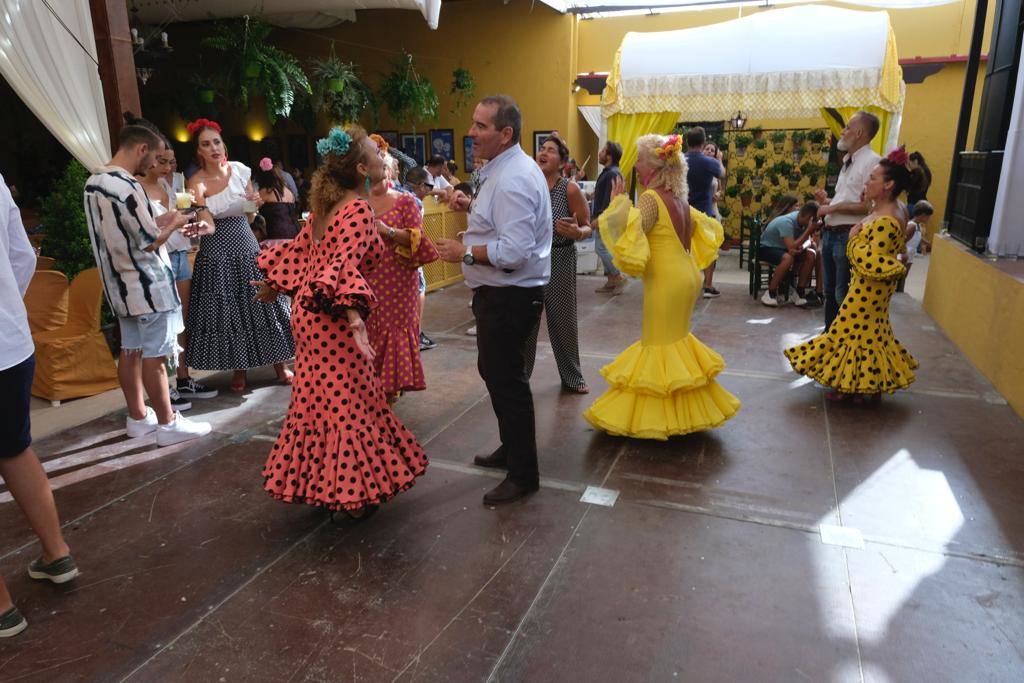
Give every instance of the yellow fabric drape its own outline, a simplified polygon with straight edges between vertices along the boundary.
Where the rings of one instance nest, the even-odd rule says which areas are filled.
[[[890,150],[884,148],[890,132],[894,117],[893,112],[886,111],[874,106],[864,108],[854,107],[837,107],[831,109],[842,117],[842,124],[826,109],[822,109],[821,114],[832,133],[838,138],[846,122],[855,114],[862,109],[877,116],[880,122],[880,129],[871,142],[872,150],[884,157]]]
[[[630,175],[637,158],[636,140],[643,135],[654,133],[661,134],[669,134],[678,120],[678,112],[674,111],[631,114],[616,114],[608,119],[608,140],[619,143],[623,149],[623,154],[619,164],[623,176],[629,183]]]

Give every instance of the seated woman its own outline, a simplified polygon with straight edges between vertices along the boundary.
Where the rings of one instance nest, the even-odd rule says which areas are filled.
[[[642,337],[600,371],[611,386],[583,415],[594,426],[610,434],[658,440],[720,426],[738,411],[741,403],[713,379],[726,367],[722,357],[690,334],[690,316],[701,293],[704,269],[717,258],[724,236],[721,224],[689,206],[687,200],[686,167],[680,136],[645,135],[638,140],[637,176],[646,189],[634,209],[624,193],[623,179],[614,180],[611,203],[592,227],[599,229],[612,252],[615,266],[627,274],[642,278],[644,286]]]
[[[907,270],[898,258],[906,250],[906,235],[898,196],[912,186],[915,173],[907,167],[907,155],[900,147],[876,165],[865,184],[864,197],[874,205],[872,212],[851,230],[846,252],[851,267],[851,279],[848,292],[833,323],[826,332],[784,352],[794,370],[830,388],[828,399],[840,401],[852,396],[861,401],[866,394],[878,401],[881,392],[893,393],[897,389],[908,387],[915,379],[913,369],[919,365],[894,336],[889,317],[889,304],[898,281]]]

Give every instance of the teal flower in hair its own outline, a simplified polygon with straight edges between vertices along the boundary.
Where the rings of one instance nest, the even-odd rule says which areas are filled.
[[[329,152],[343,157],[349,149],[352,140],[348,133],[347,133],[339,127],[335,127],[330,130],[328,136],[317,141],[316,145],[316,149],[319,155],[324,158]]]

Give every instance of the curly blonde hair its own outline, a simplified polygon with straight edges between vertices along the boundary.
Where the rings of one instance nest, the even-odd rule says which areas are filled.
[[[345,132],[350,136],[351,141],[346,153],[340,156],[332,152],[326,154],[312,177],[309,198],[311,208],[316,215],[324,215],[349,191],[357,188],[361,180],[357,167],[358,163],[365,163],[367,154],[363,142],[367,137],[365,130],[356,124],[345,127]]]
[[[673,151],[664,158],[658,152],[668,143],[669,137],[655,134],[641,136],[637,141],[638,159],[643,158],[654,171],[648,189],[662,187],[679,199],[687,202],[688,194],[688,188],[686,180],[688,166],[685,158],[680,151]]]

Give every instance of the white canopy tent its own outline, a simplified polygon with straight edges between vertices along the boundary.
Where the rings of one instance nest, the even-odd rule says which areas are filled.
[[[431,29],[437,29],[442,0],[217,0],[213,2],[197,2],[193,0],[148,0],[136,3],[142,21],[160,24],[173,22],[238,17],[248,14],[258,15],[274,25],[313,29],[326,28],[345,21],[356,21],[356,10],[377,9],[407,9],[419,11],[427,21]]]
[[[880,151],[896,144],[905,90],[894,37],[887,12],[851,10],[819,5],[802,5],[758,13],[735,20],[689,29],[649,33],[628,33],[622,41],[603,96],[602,113],[609,121],[609,138],[622,142],[665,127],[665,121],[729,120],[739,111],[753,119],[809,118],[831,110],[845,118],[858,109],[870,109],[882,119],[883,127],[874,144]],[[650,125],[644,125],[639,117],[646,117]],[[825,117],[834,127],[836,120]]]

